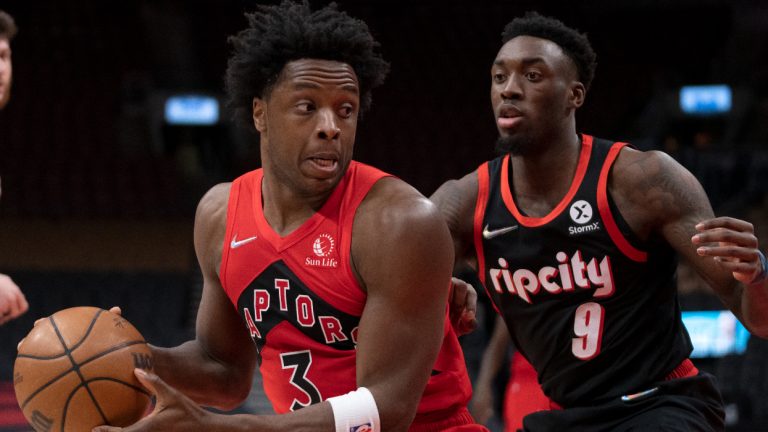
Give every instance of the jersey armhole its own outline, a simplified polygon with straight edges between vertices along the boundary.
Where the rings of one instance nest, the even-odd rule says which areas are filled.
[[[638,249],[633,246],[622,233],[617,224],[609,204],[607,181],[612,167],[621,150],[629,144],[618,142],[612,146],[607,155],[599,177],[597,195],[597,199],[599,211],[606,228],[606,230],[613,242],[625,256],[634,261],[639,262],[647,262],[647,252]]]
[[[345,206],[349,206],[355,210],[348,215],[346,213],[344,219],[340,228],[342,232],[342,242],[339,257],[345,268],[348,279],[353,282],[358,291],[367,296],[367,292],[363,288],[356,272],[352,258],[352,236],[355,219],[360,205],[365,199],[376,184],[383,179],[388,178],[393,178],[397,179],[397,177],[366,165],[358,164],[364,167],[366,175],[361,193],[358,192],[354,197],[345,203]],[[356,181],[361,181],[357,178]]]
[[[218,276],[222,287],[227,295],[229,296],[229,292],[227,278],[227,270],[230,248],[228,243],[234,229],[234,223],[238,200],[240,196],[240,191],[241,179],[234,180],[230,189],[227,205],[225,234],[223,239],[221,263]]]
[[[473,225],[473,237],[475,250],[477,261],[477,275],[487,294],[493,307],[497,314],[501,313],[489,292],[486,283],[485,258],[482,237],[482,225],[487,207],[490,190],[489,163],[485,162],[477,170],[478,189],[477,194],[477,199],[475,207]]]

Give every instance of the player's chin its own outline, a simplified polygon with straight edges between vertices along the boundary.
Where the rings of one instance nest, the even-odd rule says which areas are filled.
[[[302,187],[303,189],[302,193],[307,196],[317,196],[330,194],[340,181],[341,176],[336,176],[327,178],[307,177],[305,176]]]

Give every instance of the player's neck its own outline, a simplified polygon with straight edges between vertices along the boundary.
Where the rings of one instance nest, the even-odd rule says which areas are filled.
[[[301,194],[292,187],[264,174],[262,182],[262,206],[264,217],[275,232],[282,237],[288,235],[299,227],[316,213],[323,205],[331,194],[332,190],[324,194],[310,196]]]
[[[512,167],[511,186],[522,204],[526,201],[532,200],[540,202],[542,201],[556,205],[568,191],[572,183],[579,160],[581,149],[581,139],[575,132],[559,138],[553,137],[543,151],[523,156],[512,156],[511,161]]]

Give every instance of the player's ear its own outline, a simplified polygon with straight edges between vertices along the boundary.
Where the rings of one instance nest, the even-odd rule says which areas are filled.
[[[578,108],[582,106],[585,100],[586,93],[586,89],[582,83],[578,81],[574,81],[571,85],[568,96],[569,101],[573,108]]]
[[[265,102],[262,98],[254,97],[252,103],[252,116],[256,130],[261,133],[266,132],[266,122],[265,118],[266,112]]]

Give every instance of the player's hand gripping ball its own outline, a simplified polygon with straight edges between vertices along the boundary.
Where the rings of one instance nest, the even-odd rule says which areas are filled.
[[[138,421],[147,410],[152,395],[139,383],[134,374],[134,368],[152,369],[151,352],[142,335],[122,316],[94,307],[75,307],[60,311],[39,321],[19,345],[14,368],[14,385],[17,400],[27,420],[37,432],[69,431],[88,431],[99,425],[126,426]]]

